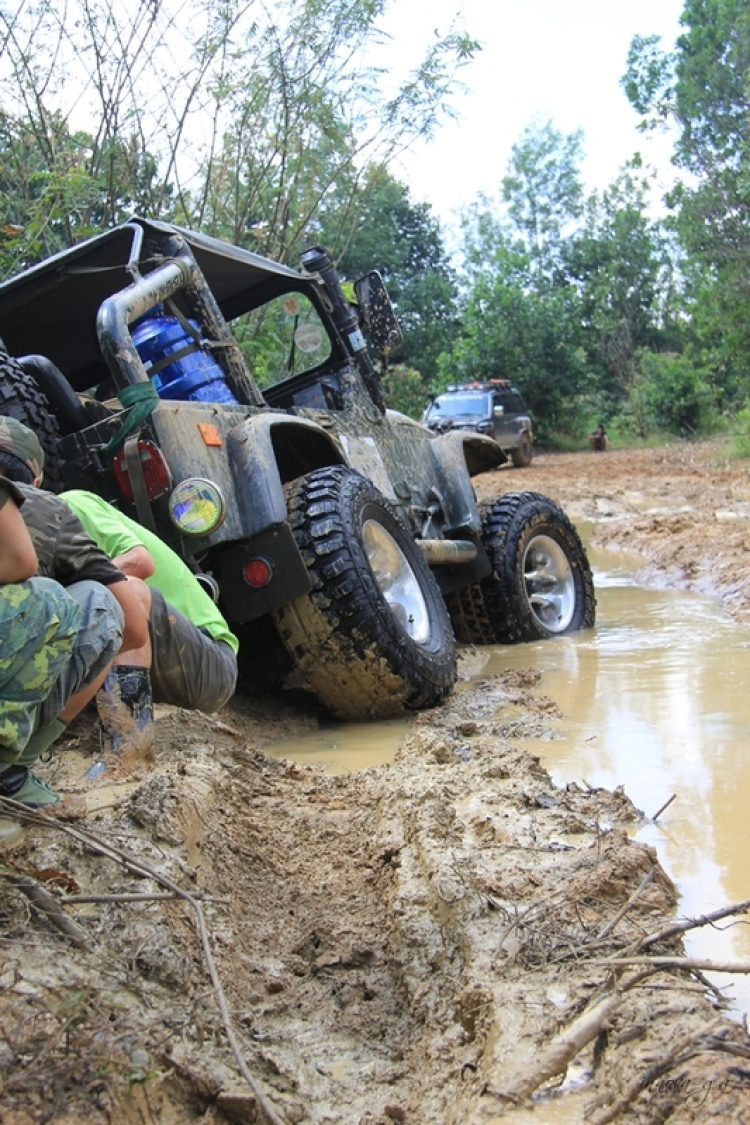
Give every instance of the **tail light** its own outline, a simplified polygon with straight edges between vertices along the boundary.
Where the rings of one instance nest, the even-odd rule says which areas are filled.
[[[171,472],[162,452],[151,440],[139,439],[137,445],[140,462],[148,497],[152,501],[159,498],[169,492],[172,486]],[[116,478],[121,491],[126,500],[132,504],[134,497],[127,464],[126,455],[124,449],[116,454],[113,464]]]
[[[256,589],[261,588],[269,584],[273,576],[273,564],[270,560],[263,556],[257,556],[250,559],[246,564],[243,571],[244,577],[247,584]]]

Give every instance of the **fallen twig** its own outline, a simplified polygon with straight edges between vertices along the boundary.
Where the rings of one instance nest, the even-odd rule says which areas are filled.
[[[227,1003],[210,946],[204,912],[198,900],[191,894],[181,888],[166,876],[144,862],[133,857],[115,845],[103,841],[91,833],[71,827],[8,798],[0,797],[0,808],[7,808],[15,818],[53,828],[80,841],[97,852],[119,863],[132,872],[152,879],[188,903],[193,908],[202,948],[227,1037],[239,1069],[258,1102],[258,1106],[270,1125],[285,1125],[248,1068],[235,1035]],[[52,900],[67,924],[72,922],[62,912],[58,901]]]
[[[676,798],[676,793],[671,795],[669,799],[662,805],[654,815],[651,820],[655,822],[662,812],[664,812],[669,806]]]
[[[172,892],[156,892],[152,893],[128,893],[96,894],[85,894],[67,895],[57,900],[62,906],[70,906],[87,903],[145,902],[152,901],[174,900],[179,897]]]
[[[684,933],[688,930],[710,924],[733,914],[746,913],[750,907],[750,899],[725,907],[706,915],[702,915],[696,918],[674,923],[655,934],[646,936],[639,944],[639,948],[644,948],[673,936]]]
[[[565,1071],[571,1060],[590,1042],[595,1038],[614,1014],[622,1001],[622,993],[643,979],[643,973],[638,973],[617,983],[616,991],[608,993],[589,1007],[545,1047],[538,1052],[531,1063],[521,1071],[515,1073],[501,1090],[489,1092],[499,1099],[506,1099],[516,1104],[523,1102],[545,1081]]]
[[[637,889],[609,923],[605,925],[597,936],[595,940],[600,941],[609,935],[637,900],[652,880],[656,872],[656,868],[652,868],[643,879]]]
[[[41,913],[47,918],[50,923],[80,948],[85,948],[91,945],[90,938],[86,931],[76,923],[66,916],[61,908],[60,901],[37,882],[27,875],[17,875],[5,872],[5,877],[24,894]]]
[[[83,894],[66,895],[58,900],[62,906],[92,903],[120,903],[174,900],[182,897],[173,892],[155,892],[149,893],[121,892],[123,893]],[[229,902],[229,899],[216,897],[194,892],[194,897],[204,902],[209,900],[212,904]]]
[[[242,743],[246,742],[245,736],[241,732],[219,720],[216,719],[211,716],[197,710],[194,714],[198,715],[212,726],[217,731],[230,735],[238,741]]]
[[[649,965],[668,968],[679,968],[695,971],[706,971],[745,974],[750,972],[750,962],[722,962],[705,959],[696,959],[673,956],[668,956],[648,955],[650,956],[634,956],[614,957],[606,959],[593,959],[588,963],[611,966],[644,966]]]

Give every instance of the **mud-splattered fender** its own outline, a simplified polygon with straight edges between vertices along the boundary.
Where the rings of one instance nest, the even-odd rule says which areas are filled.
[[[494,441],[481,435],[455,430],[434,438],[429,447],[434,460],[447,522],[446,531],[465,529],[475,532],[480,530],[481,522],[470,477],[496,468],[507,460],[506,455]]]
[[[345,463],[346,459],[338,441],[322,427],[307,419],[280,413],[265,412],[245,419],[231,429],[227,437],[227,451],[234,484],[234,497],[244,536],[252,536],[286,519],[287,511],[284,495],[284,484],[315,469],[328,465]]]

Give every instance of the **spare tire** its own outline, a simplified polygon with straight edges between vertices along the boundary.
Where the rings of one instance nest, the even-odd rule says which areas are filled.
[[[45,460],[43,488],[57,493],[64,488],[62,469],[63,465],[60,450],[60,431],[47,399],[31,375],[24,370],[16,359],[0,350],[0,415],[10,416],[22,422],[35,432],[45,452]]]
[[[573,525],[559,506],[545,496],[532,492],[505,494],[486,510],[483,517],[482,541],[492,566],[492,573],[479,583],[449,595],[447,602],[455,632],[460,642],[481,644],[526,642],[577,631],[594,626],[596,605],[592,575],[585,549]]]
[[[345,466],[330,466],[310,473],[287,486],[288,519],[299,548],[305,558],[312,582],[312,592],[274,612],[274,621],[296,667],[289,684],[312,691],[334,715],[347,719],[379,718],[436,705],[448,696],[456,677],[456,654],[454,637],[439,588],[420,550],[386,498],[362,475]]]

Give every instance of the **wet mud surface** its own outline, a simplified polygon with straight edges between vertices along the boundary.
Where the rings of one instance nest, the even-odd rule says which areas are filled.
[[[554,735],[560,708],[543,694],[533,666],[468,683],[473,653],[465,650],[459,687],[445,705],[418,717],[392,764],[333,776],[313,766],[268,758],[263,746],[317,729],[321,717],[313,705],[297,694],[238,697],[217,717],[165,710],[157,720],[156,763],[83,781],[97,742],[93,717],[81,718],[45,773],[67,797],[60,815],[25,824],[22,835],[8,832],[0,859],[0,1122],[32,1123],[332,1122],[368,1125],[488,1125],[492,1122],[695,1122],[713,1118],[750,1122],[750,1043],[741,1024],[728,1019],[699,969],[670,961],[684,956],[679,933],[672,932],[677,895],[652,849],[629,838],[639,816],[625,792],[555,785],[523,741]],[[594,541],[644,554],[643,580],[718,592],[737,619],[750,620],[750,475],[745,464],[728,469],[717,446],[703,445],[629,453],[540,455],[530,470],[495,472],[477,480],[480,497],[527,488],[558,499],[574,520],[595,520]]]

